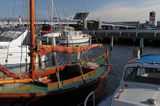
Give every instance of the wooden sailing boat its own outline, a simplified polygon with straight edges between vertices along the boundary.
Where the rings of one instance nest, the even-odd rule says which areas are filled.
[[[2,66],[0,66],[0,70],[4,75],[4,76],[0,78],[0,105],[15,105],[19,104],[22,105],[26,105],[33,104],[33,105],[42,103],[49,104],[48,101],[49,100],[53,103],[57,103],[57,101],[62,101],[59,104],[67,102],[70,100],[73,102],[76,99],[80,99],[85,97],[92,91],[96,91],[97,88],[99,84],[108,74],[110,70],[110,67],[109,62],[107,62],[108,51],[103,54],[97,57],[93,58],[88,61],[84,62],[80,59],[80,54],[83,52],[93,48],[101,47],[102,45],[98,44],[82,46],[83,47],[72,47],[56,46],[52,46],[36,45],[35,41],[34,26],[34,0],[30,0],[30,29],[31,41],[30,54],[31,58],[30,63],[30,69],[25,72],[27,73],[16,74]],[[61,65],[56,65],[46,69],[38,68],[35,64],[35,60],[36,56],[40,57],[51,52],[55,52],[74,53],[78,55],[78,60],[76,63]]]

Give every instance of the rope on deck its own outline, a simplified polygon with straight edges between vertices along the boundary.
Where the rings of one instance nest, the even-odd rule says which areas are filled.
[[[19,79],[19,76],[18,76],[14,73],[4,67],[5,66],[0,65],[0,72],[1,72],[10,77],[15,79]]]

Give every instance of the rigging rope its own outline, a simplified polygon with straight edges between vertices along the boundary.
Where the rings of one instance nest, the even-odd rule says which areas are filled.
[[[51,4],[49,0],[46,1],[47,7],[47,12],[48,20],[51,20],[52,19],[50,13],[51,13],[50,10],[51,12],[50,5]]]
[[[13,3],[13,7],[11,15],[13,16],[11,16],[13,19],[13,24],[14,26],[14,21],[15,11],[16,5],[16,1],[14,0]]]
[[[10,77],[15,79],[19,79],[19,76],[18,76],[14,73],[4,67],[0,65],[0,71],[4,73],[6,75]]]
[[[60,2],[62,10],[62,15],[63,13],[65,20],[67,18],[65,13],[66,12],[64,11],[68,9],[64,9],[64,7],[62,3],[63,2]]]
[[[54,7],[54,9],[55,11],[54,12],[55,12],[56,18],[58,23],[60,23],[59,16],[58,14],[56,5],[55,5],[56,3],[55,3],[55,0],[52,0],[52,7]],[[62,31],[62,25],[61,24],[59,24],[59,27],[60,27],[60,31]],[[53,9],[53,8],[52,9]],[[53,11],[52,11],[53,12]]]
[[[29,72],[28,67],[28,51],[29,41],[29,37],[27,35],[26,40],[26,44],[27,42],[26,47],[26,52],[25,65],[25,72],[28,73]],[[26,10],[29,10],[29,0],[28,2],[25,0],[24,1],[25,5],[24,3],[25,7],[26,13],[26,17],[23,18],[27,20],[27,24],[29,24],[29,14],[27,14],[29,12]],[[27,26],[27,29],[29,29],[29,26]],[[25,11],[24,12],[25,14]]]
[[[88,9],[86,8],[86,4],[85,6],[84,0],[82,0],[82,5],[83,7],[82,8],[87,12]]]
[[[11,14],[11,17],[14,18],[15,10],[16,1],[14,0],[13,2],[13,6]],[[10,43],[9,42],[7,49],[8,47],[7,51],[7,54],[5,62],[5,66],[7,66],[8,61],[9,51]],[[13,24],[14,26],[14,20],[12,18]],[[9,39],[11,39],[10,36]]]

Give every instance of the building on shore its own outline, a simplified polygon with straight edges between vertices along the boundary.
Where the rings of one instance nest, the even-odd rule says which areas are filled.
[[[153,11],[152,10],[149,14],[149,26],[154,27],[155,25],[156,13]]]

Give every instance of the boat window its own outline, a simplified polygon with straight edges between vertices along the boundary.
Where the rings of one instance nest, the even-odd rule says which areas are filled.
[[[160,69],[158,68],[151,68],[137,67],[129,67],[131,68],[127,68],[125,72],[124,79],[124,81],[133,82],[148,83],[156,84],[160,84]]]
[[[42,30],[51,30],[51,25],[47,24],[43,24],[42,26]]]
[[[51,45],[52,43],[52,38],[44,37],[42,37],[41,40],[42,44],[45,45]]]
[[[7,49],[9,47],[7,46],[0,46],[0,49]]]
[[[64,31],[74,31],[74,28],[70,27],[64,27]]]

